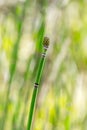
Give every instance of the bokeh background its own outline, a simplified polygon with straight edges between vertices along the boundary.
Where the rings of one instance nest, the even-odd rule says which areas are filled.
[[[13,0],[0,0],[0,130],[26,130],[28,115],[35,77],[41,53],[43,48],[42,43],[44,35],[50,37],[50,46],[47,54],[46,61],[44,69],[42,78],[40,84],[35,113],[32,128],[32,130],[87,130],[87,0]]]

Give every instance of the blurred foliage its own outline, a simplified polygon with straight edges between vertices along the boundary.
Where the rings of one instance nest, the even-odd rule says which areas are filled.
[[[12,1],[8,0],[5,2],[5,4],[3,0],[0,1],[0,130],[2,126],[3,115],[7,114],[5,126],[5,130],[25,130],[27,125],[27,121],[29,110],[31,97],[36,73],[41,51],[42,51],[42,42],[45,35],[49,36],[50,40],[50,45],[46,60],[45,66],[39,90],[37,104],[32,129],[35,130],[83,130],[87,130],[87,86],[86,88],[87,82],[87,23],[87,0],[43,0],[37,0],[33,1],[29,0],[21,1],[20,0]],[[8,110],[4,114],[4,107],[6,103],[7,94],[9,97]],[[8,84],[10,81],[10,90]]]

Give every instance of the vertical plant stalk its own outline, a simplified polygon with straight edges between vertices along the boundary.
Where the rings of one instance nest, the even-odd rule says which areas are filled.
[[[27,126],[27,130],[31,130],[31,128],[33,117],[35,107],[36,101],[37,96],[38,88],[40,81],[42,73],[45,60],[46,53],[49,45],[49,38],[48,37],[44,37],[43,44],[44,49],[43,50],[42,57],[41,57],[38,69],[36,77],[36,80],[34,86],[32,97],[31,102],[29,115],[28,120]]]
[[[41,21],[38,32],[37,33],[36,46],[37,47],[35,47],[37,51],[41,52],[42,51],[41,47],[42,48],[41,42],[42,43],[44,37],[45,27],[45,13],[44,16],[42,15]],[[29,88],[25,93],[24,101],[24,105],[23,110],[21,116],[22,114],[21,119],[19,125],[18,130],[24,130],[25,128],[24,121],[25,123],[26,117],[26,107],[28,102],[27,98],[28,100],[29,94]],[[34,69],[36,72],[37,63],[36,66]],[[28,70],[27,73],[29,73]],[[39,37],[39,38],[38,39],[38,37]],[[36,59],[37,59],[37,58],[36,57]],[[28,78],[29,78],[29,77],[28,76]]]
[[[20,87],[20,89],[19,89],[19,93],[18,93],[18,100],[17,100],[17,104],[15,109],[15,111],[13,115],[13,118],[12,118],[12,130],[15,130],[16,127],[18,127],[16,126],[18,121],[18,118],[20,113],[20,109],[21,109],[21,100],[23,100],[24,97],[23,92],[24,89],[26,89],[25,87],[26,87],[26,83],[29,76],[28,76],[28,73],[29,73],[29,67],[30,67],[31,59],[32,59],[33,55],[31,57],[29,57],[29,59],[28,59],[28,63],[26,64],[26,70],[24,75],[24,80],[22,86]],[[24,87],[25,86],[25,87]],[[20,98],[21,97],[21,98]],[[19,125],[20,125],[20,124]]]
[[[12,61],[10,67],[10,75],[8,83],[8,87],[6,96],[6,100],[3,112],[4,112],[3,115],[2,119],[2,123],[0,129],[3,130],[5,129],[5,125],[8,113],[9,98],[11,86],[12,81],[16,67],[18,54],[19,45],[22,34],[22,29],[23,25],[26,12],[27,7],[30,0],[26,0],[24,5],[21,18],[21,22],[18,23],[18,36],[15,44],[13,49],[12,56]]]

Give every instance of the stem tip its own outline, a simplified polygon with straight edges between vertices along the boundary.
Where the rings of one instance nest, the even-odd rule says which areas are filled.
[[[44,37],[43,43],[44,47],[47,47],[48,49],[49,43],[49,38],[48,37]]]

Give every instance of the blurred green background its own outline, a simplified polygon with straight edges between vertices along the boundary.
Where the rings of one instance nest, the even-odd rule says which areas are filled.
[[[0,130],[26,130],[28,116],[33,87],[38,64],[42,50],[42,41],[44,36],[48,36],[50,39],[50,45],[47,56],[42,78],[39,89],[35,113],[32,128],[32,130],[87,130],[87,0],[13,0],[0,0]]]

